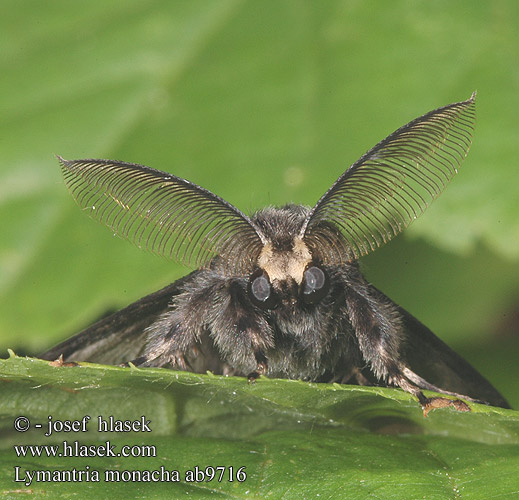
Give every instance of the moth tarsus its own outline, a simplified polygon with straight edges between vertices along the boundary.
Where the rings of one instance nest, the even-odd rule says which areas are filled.
[[[136,366],[162,366],[196,372],[246,376],[251,383],[261,375],[325,382],[337,381],[364,384],[395,385],[415,395],[428,408],[454,403],[424,398],[421,389],[435,390],[457,398],[508,407],[504,397],[483,377],[420,322],[369,283],[360,272],[357,260],[391,239],[421,214],[452,178],[469,150],[475,118],[475,93],[469,99],[431,111],[395,131],[350,166],[312,208],[299,205],[265,208],[249,216],[209,191],[176,176],[136,164],[105,160],[66,160],[59,157],[66,183],[80,207],[119,235],[151,251],[198,267],[196,271],[102,320],[42,355],[51,360],[62,354],[69,360],[117,364],[131,362]]]
[[[418,398],[422,408],[424,417],[427,417],[428,413],[434,409],[450,407],[457,411],[464,412],[470,412],[471,410],[470,406],[466,402],[459,399],[451,399],[443,397],[435,397],[427,398],[421,392],[421,396]]]
[[[67,362],[64,361],[63,354],[61,354],[54,360],[49,362],[49,365],[55,367],[73,367],[78,366],[78,363],[73,361]]]

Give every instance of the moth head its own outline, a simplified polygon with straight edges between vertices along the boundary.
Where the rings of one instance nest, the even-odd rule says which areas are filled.
[[[275,251],[270,243],[265,246],[258,260],[259,267],[250,275],[248,283],[248,294],[252,302],[262,309],[275,309],[280,306],[293,306],[299,303],[307,304],[318,304],[326,295],[330,287],[328,274],[323,266],[313,261],[310,253],[302,239],[294,239],[293,249],[288,251]]]
[[[267,208],[255,214],[251,220],[266,242],[259,253],[254,270],[250,274],[248,282],[248,292],[250,300],[259,307],[263,309],[274,309],[280,306],[289,306],[299,304],[315,304],[321,301],[329,290],[329,277],[319,257],[319,251],[314,253],[300,235],[301,228],[311,209],[296,205],[288,205],[281,208]]]

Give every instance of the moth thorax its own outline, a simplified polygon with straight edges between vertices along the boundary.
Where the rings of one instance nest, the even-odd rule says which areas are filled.
[[[294,237],[291,249],[277,249],[270,241],[263,247],[258,260],[258,264],[268,275],[271,281],[285,281],[292,279],[299,285],[302,283],[305,270],[312,260],[312,256],[308,248],[304,242],[300,237]]]

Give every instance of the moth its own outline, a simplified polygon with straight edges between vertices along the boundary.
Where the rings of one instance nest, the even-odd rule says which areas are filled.
[[[87,361],[110,364],[132,363],[141,367],[165,367],[196,372],[243,376],[252,381],[262,375],[311,381],[397,386],[415,395],[423,405],[435,403],[423,396],[422,389],[507,408],[507,401],[484,377],[410,314],[367,281],[359,269],[358,259],[386,243],[416,219],[447,185],[469,150],[475,119],[475,92],[468,100],[441,107],[411,121],[378,143],[345,171],[313,207],[291,204],[280,207],[267,207],[248,216],[212,192],[179,177],[141,165],[115,161],[90,159],[71,161],[58,157],[68,188],[81,208],[120,236],[154,253],[194,266],[197,270],[156,292],[103,319],[42,355],[47,360]],[[440,405],[452,399],[436,398]]]

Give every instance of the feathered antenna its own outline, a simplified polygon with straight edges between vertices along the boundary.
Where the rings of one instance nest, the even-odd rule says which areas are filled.
[[[247,216],[235,207],[204,188],[176,176],[141,165],[114,161],[90,159],[71,161],[58,157],[66,183],[77,203],[94,218],[109,227],[118,235],[153,253],[177,260],[196,267],[206,266],[217,255],[226,260],[230,271],[240,273],[248,272],[261,251],[263,237]]]
[[[408,123],[377,144],[344,172],[316,204],[305,221],[300,234],[311,248],[318,251],[325,262],[336,263],[356,259],[374,250],[391,239],[417,218],[442,191],[455,174],[469,150],[475,122],[475,93],[467,100],[436,109]]]

